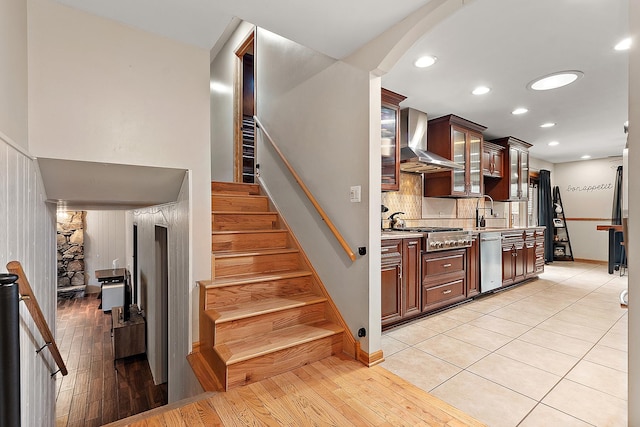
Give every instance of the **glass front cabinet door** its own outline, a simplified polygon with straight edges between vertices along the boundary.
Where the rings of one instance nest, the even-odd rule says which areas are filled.
[[[424,196],[429,197],[480,197],[483,193],[483,167],[482,163],[483,147],[483,132],[485,127],[454,115],[449,115],[429,120],[427,130],[428,150],[461,165],[461,169],[429,173],[424,175]]]
[[[400,153],[399,139],[400,135],[399,123],[400,111],[399,103],[405,99],[406,97],[390,91],[383,88],[381,92],[381,191],[398,191],[400,183],[400,173],[399,169]]]

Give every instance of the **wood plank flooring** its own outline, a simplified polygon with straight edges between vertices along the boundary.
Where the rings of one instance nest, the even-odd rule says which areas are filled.
[[[112,423],[109,427],[134,426],[245,426],[249,425],[288,426],[326,425],[341,426],[485,426],[476,420],[379,366],[368,368],[357,362],[340,356],[332,356],[286,373],[225,392],[203,395],[197,398]]]
[[[146,355],[141,355],[117,360],[114,369],[113,352],[111,342],[111,312],[104,313],[99,307],[100,301],[95,293],[82,298],[58,299],[56,338],[60,351],[69,371],[69,375],[56,377],[56,427],[98,426],[164,405],[168,402],[166,384],[154,386]]]

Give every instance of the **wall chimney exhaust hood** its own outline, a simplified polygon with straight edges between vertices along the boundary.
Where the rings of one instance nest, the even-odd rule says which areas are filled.
[[[417,173],[427,173],[444,171],[449,170],[459,170],[464,169],[464,166],[436,154],[432,153],[427,150],[427,131],[428,119],[426,113],[410,108],[401,109],[400,116],[400,170],[404,172]]]

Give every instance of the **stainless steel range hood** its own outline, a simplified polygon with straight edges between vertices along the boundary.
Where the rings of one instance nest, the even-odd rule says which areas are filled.
[[[426,173],[464,169],[464,166],[454,162],[436,154],[432,153],[427,150],[427,127],[428,121],[426,113],[410,108],[401,109],[400,116],[400,145],[401,149],[400,154],[400,170],[404,172],[417,173]]]

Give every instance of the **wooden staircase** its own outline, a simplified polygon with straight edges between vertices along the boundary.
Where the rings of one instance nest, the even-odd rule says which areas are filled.
[[[261,194],[259,185],[212,182],[212,280],[199,282],[200,296],[199,320],[200,341],[188,359],[205,390],[229,389],[282,373],[344,351],[354,358],[356,350],[355,342],[317,275],[286,225],[277,212],[272,211],[269,198]]]

